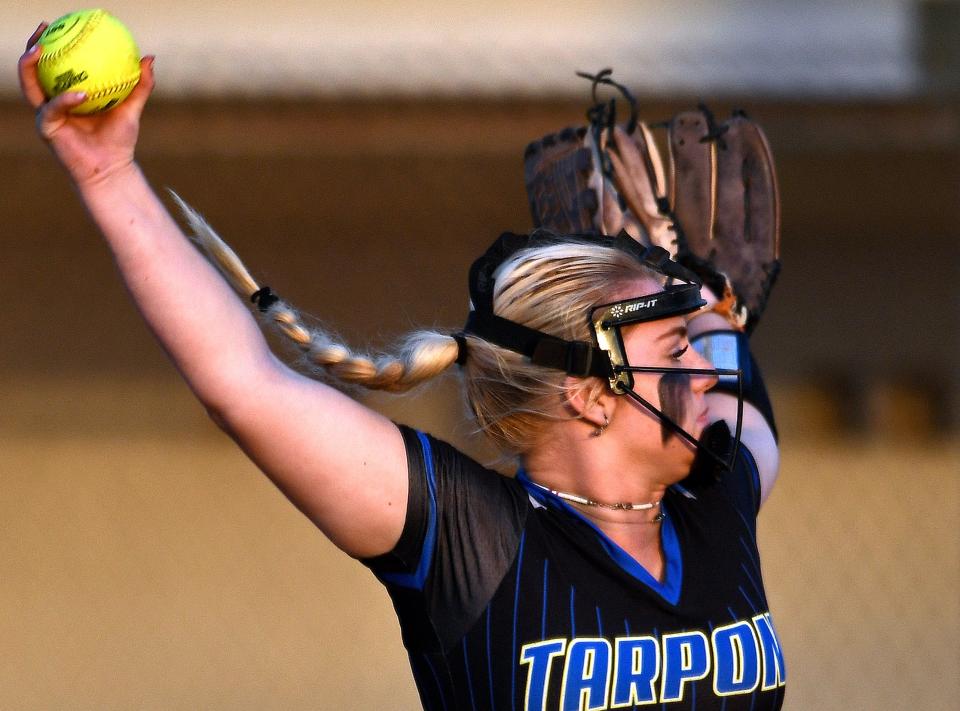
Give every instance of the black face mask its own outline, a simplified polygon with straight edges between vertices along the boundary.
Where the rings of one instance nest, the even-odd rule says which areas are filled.
[[[697,450],[697,457],[729,470],[735,461],[742,427],[742,375],[740,370],[651,367],[630,365],[627,360],[621,330],[622,326],[690,314],[706,304],[700,295],[701,282],[692,272],[670,259],[667,251],[659,247],[644,247],[624,231],[614,237],[599,235],[576,235],[564,237],[541,231],[529,235],[503,234],[470,268],[470,294],[473,307],[463,331],[528,357],[535,364],[560,370],[574,376],[607,378],[613,393],[630,397],[646,408],[661,421],[664,443],[672,433],[685,439]],[[590,312],[589,321],[595,343],[563,340],[493,314],[494,274],[497,268],[516,252],[526,248],[571,241],[592,243],[622,250],[652,271],[678,283],[666,286],[661,292],[598,306]],[[739,388],[737,425],[732,448],[721,452],[708,448],[704,437],[699,441],[681,427],[689,395],[691,376],[735,376]],[[660,407],[655,406],[636,393],[633,387],[633,373],[656,373],[662,375],[658,388]]]
[[[711,369],[668,367],[634,366],[628,362],[621,329],[629,324],[653,321],[691,313],[706,304],[699,295],[699,283],[694,281],[669,287],[662,292],[594,307],[591,316],[591,326],[599,349],[605,352],[610,364],[609,384],[614,393],[626,395],[636,401],[661,421],[662,441],[666,443],[672,434],[683,438],[696,449],[698,457],[712,462],[725,470],[732,469],[740,443],[743,404],[742,373],[739,369]],[[736,429],[732,448],[719,451],[707,446],[703,436],[698,440],[680,425],[686,414],[686,407],[690,393],[691,376],[735,378],[739,397]],[[632,386],[634,373],[658,374],[662,376],[658,384],[659,407],[639,395]]]

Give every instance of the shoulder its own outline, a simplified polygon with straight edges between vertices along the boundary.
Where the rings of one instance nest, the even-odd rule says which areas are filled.
[[[512,477],[504,475],[472,458],[447,442],[428,433],[401,425],[400,430],[406,446],[411,490],[420,490],[429,497],[440,513],[470,506],[471,518],[495,517],[502,516],[505,508],[515,518],[526,508],[527,498],[524,488]]]

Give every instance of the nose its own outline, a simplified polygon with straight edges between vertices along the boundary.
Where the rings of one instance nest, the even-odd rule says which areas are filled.
[[[700,392],[708,390],[716,385],[720,378],[715,374],[710,375],[696,375],[692,376],[691,387],[696,391]],[[714,370],[714,365],[692,346],[687,352],[691,357],[691,362],[689,367]]]

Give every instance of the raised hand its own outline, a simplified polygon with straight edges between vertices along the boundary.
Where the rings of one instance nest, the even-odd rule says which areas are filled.
[[[37,40],[48,25],[44,22],[39,25],[26,44],[26,50],[18,62],[19,81],[24,98],[35,109],[37,130],[78,186],[103,179],[133,164],[141,114],[154,85],[153,56],[141,58],[141,79],[128,98],[108,111],[96,114],[74,115],[69,110],[85,101],[83,93],[67,92],[49,100],[45,96],[37,76],[37,66],[42,52]]]

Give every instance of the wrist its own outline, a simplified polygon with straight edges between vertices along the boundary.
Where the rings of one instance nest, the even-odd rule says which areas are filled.
[[[747,324],[748,314],[746,309],[737,297],[728,278],[719,272],[712,272],[712,279],[705,279],[700,291],[701,297],[705,300],[706,304],[701,310],[691,315],[689,320],[697,319],[696,331],[700,333],[706,330],[716,331],[723,330],[744,331]],[[721,320],[707,318],[711,315],[716,316]]]
[[[137,178],[140,174],[140,169],[132,156],[127,160],[106,166],[95,166],[72,175],[76,187],[83,194],[93,193],[101,189],[113,189],[118,185],[126,183],[132,178]]]

